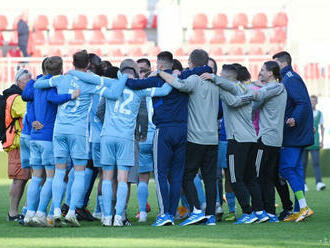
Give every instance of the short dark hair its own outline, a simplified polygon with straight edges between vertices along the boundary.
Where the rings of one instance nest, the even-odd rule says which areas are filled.
[[[138,63],[143,63],[147,64],[148,68],[150,69],[151,68],[151,64],[149,60],[150,59],[144,58],[140,58],[142,59],[138,59],[137,62]]]
[[[48,57],[46,62],[45,63],[45,68],[48,73],[52,75],[58,75],[62,73],[63,69],[63,61],[61,57],[57,56],[51,56],[53,57]]]
[[[237,77],[238,81],[243,82],[247,81],[251,79],[251,76],[248,70],[245,66],[241,66],[238,70],[238,74]]]
[[[76,52],[73,56],[73,64],[76,68],[83,69],[87,68],[87,67],[89,63],[89,56],[86,50],[81,50],[83,51]]]
[[[103,72],[103,76],[111,78],[113,78],[117,79],[117,73],[119,70],[119,68],[114,66],[112,66],[108,68]]]
[[[227,71],[231,73],[233,76],[234,77],[237,79],[238,71],[233,64],[225,64],[222,66],[222,70],[225,71]]]
[[[268,61],[264,63],[265,66],[267,71],[271,71],[272,72],[274,77],[280,82],[282,79],[282,77],[280,73],[280,67],[278,63],[274,61]]]
[[[205,50],[201,49],[196,49],[192,51],[189,57],[191,62],[195,68],[196,67],[206,65],[207,65],[209,58],[208,54]]]
[[[289,65],[291,65],[292,61],[291,55],[287,52],[286,51],[282,51],[278,53],[275,54],[275,56],[274,54],[272,58],[274,59],[278,59],[279,61],[283,63],[284,62],[285,62]]]
[[[181,71],[179,72],[183,71],[183,67],[180,61],[176,59],[173,59],[173,65],[172,69],[173,71],[176,70]]]
[[[89,53],[88,55],[89,59],[89,64],[88,69],[96,74],[100,76],[103,74],[102,66],[102,62],[101,58],[97,55],[93,53]]]
[[[162,51],[164,52],[160,52],[157,56],[157,60],[159,60],[165,63],[168,68],[168,69],[172,69],[173,63],[173,56],[171,52],[167,51]]]
[[[233,63],[232,66],[237,70],[238,70],[243,66],[241,64],[237,63]]]
[[[47,57],[43,59],[41,67],[42,67],[42,73],[45,75],[47,73],[45,65],[46,65],[46,60],[47,62],[48,57]]]
[[[312,98],[316,99],[317,102],[318,98],[316,95],[311,95],[310,98]]]
[[[213,72],[215,74],[217,74],[218,68],[217,64],[215,60],[213,58],[209,57],[209,61],[212,61],[214,65]]]

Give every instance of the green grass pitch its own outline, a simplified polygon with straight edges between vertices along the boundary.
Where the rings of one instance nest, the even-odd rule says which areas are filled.
[[[133,226],[129,227],[116,228],[112,227],[108,228],[102,227],[99,222],[90,223],[82,222],[81,228],[40,228],[24,227],[16,223],[5,222],[8,210],[8,192],[11,181],[0,178],[0,247],[35,248],[50,247],[54,248],[61,247],[75,248],[80,247],[139,247],[143,248],[152,247],[226,247],[230,248],[245,247],[330,247],[330,214],[329,210],[330,202],[329,190],[317,193],[315,189],[314,181],[311,177],[308,181],[310,190],[307,194],[307,201],[315,212],[314,216],[302,223],[271,223],[244,225],[237,225],[221,222],[214,226],[195,226],[181,227],[177,226],[161,227],[152,227],[151,224],[156,216],[158,211],[154,186],[152,182],[149,187],[150,193],[148,198],[153,211],[148,215],[148,224],[139,224],[135,218],[137,212],[136,185],[132,186],[131,200],[129,205],[128,214]],[[92,194],[89,209],[93,210],[95,203],[95,189]],[[330,187],[330,178],[325,178],[325,183]],[[227,208],[225,204],[225,213]]]

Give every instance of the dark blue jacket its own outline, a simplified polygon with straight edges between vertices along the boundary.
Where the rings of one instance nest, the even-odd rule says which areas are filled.
[[[284,124],[283,143],[283,147],[303,147],[311,145],[314,143],[313,126],[313,113],[309,95],[307,89],[303,80],[296,72],[294,72],[291,66],[286,66],[281,70],[282,80],[287,92],[287,102],[286,107]],[[293,128],[286,124],[287,118],[294,118],[296,124]]]
[[[158,127],[164,126],[185,125],[187,124],[188,110],[188,103],[189,95],[181,92],[174,88],[169,95],[162,97],[152,97],[154,112],[153,119],[153,123]],[[156,87],[160,87],[166,82],[158,76],[156,76],[143,79],[128,79],[126,83],[127,87],[136,90],[149,88]],[[183,71],[180,77],[181,79],[185,79],[194,74],[200,75],[206,72],[212,73],[212,69],[206,65],[202,67],[198,67],[191,70],[187,70]],[[171,73],[171,70],[166,70],[166,72]]]

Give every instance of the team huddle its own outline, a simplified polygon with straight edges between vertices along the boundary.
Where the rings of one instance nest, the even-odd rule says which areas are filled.
[[[253,83],[247,68],[239,64],[224,64],[218,76],[216,63],[203,49],[196,49],[189,55],[189,68],[183,69],[181,63],[166,51],[157,54],[157,70],[152,73],[149,59],[124,59],[119,68],[84,50],[73,54],[73,69],[63,74],[63,61],[59,56],[47,57],[42,64],[43,74],[18,86],[23,90],[21,96],[26,103],[26,111],[22,123],[18,123],[17,130],[21,129],[20,142],[21,168],[32,168],[32,178],[27,190],[26,213],[24,217],[24,226],[81,226],[78,219],[101,220],[102,226],[119,226],[130,225],[126,212],[129,201],[131,183],[137,183],[137,196],[139,205],[138,222],[146,222],[149,210],[148,197],[148,187],[150,172],[154,173],[159,213],[152,226],[174,225],[176,219],[182,218],[178,212],[180,198],[188,213],[181,226],[195,224],[214,225],[222,218],[223,190],[222,174],[225,176],[225,189],[229,212],[226,218],[236,224],[260,222],[302,221],[313,214],[306,201],[304,189],[304,172],[302,161],[304,148],[314,143],[313,124],[313,113],[307,89],[302,79],[291,67],[291,55],[285,51],[275,54],[272,61],[264,62],[257,81]],[[98,175],[97,200],[93,217],[86,209],[95,180]],[[283,210],[278,217],[275,210],[275,187],[280,195]],[[287,181],[294,193],[296,202],[293,211]],[[239,218],[235,213],[235,197],[243,211]],[[16,76],[16,84],[25,74],[31,76],[27,70],[20,70]]]

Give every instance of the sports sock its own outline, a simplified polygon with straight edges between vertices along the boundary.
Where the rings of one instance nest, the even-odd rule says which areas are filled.
[[[202,204],[206,203],[206,198],[205,196],[203,184],[201,180],[199,175],[196,175],[194,179],[194,184],[197,192],[199,203],[200,201],[200,205],[204,205]]]
[[[307,206],[306,199],[305,199],[303,191],[299,191],[295,192],[295,195],[298,201],[300,209],[305,208]]]
[[[198,214],[202,213],[202,210],[198,209],[195,207],[193,209],[193,213]]]
[[[70,210],[76,211],[75,210],[81,198],[85,188],[85,171],[74,171],[74,180],[72,186],[71,193]]]
[[[100,201],[103,200],[103,213],[105,217],[111,216],[112,214],[112,194],[113,196],[112,182],[109,180],[107,180],[103,179],[102,184],[102,196],[98,196],[100,197]],[[100,205],[101,207],[101,202]]]
[[[74,179],[74,169],[72,168],[69,173],[68,176],[68,180],[66,190],[65,197],[65,201],[66,205],[70,206],[71,196],[71,190]]]
[[[98,195],[100,196],[97,196],[99,203],[101,213],[104,215],[104,208],[103,195]],[[111,208],[112,210],[112,207]]]
[[[122,216],[123,214],[124,209],[126,204],[127,195],[128,191],[128,187],[126,182],[119,182],[118,185],[117,194],[116,211],[116,215]]]
[[[62,197],[64,193],[65,189],[65,184],[64,179],[66,172],[66,170],[64,169],[56,169],[55,171],[54,180],[53,178],[52,193],[53,199],[54,209],[58,209],[61,207]]]
[[[52,201],[51,205],[48,215],[52,217],[54,214],[54,205]]]
[[[190,207],[186,197],[185,194],[182,194],[181,196],[181,200],[182,204],[186,209],[190,210]]]
[[[52,195],[52,188],[53,178],[51,178],[47,177],[45,182],[41,190],[40,195],[40,199],[38,208],[38,212],[42,212],[42,213],[46,214],[48,205],[51,199]]]
[[[231,193],[226,193],[226,199],[228,204],[228,208],[230,213],[235,213],[235,195],[232,191]]]
[[[27,193],[27,210],[30,211],[36,211],[39,197],[40,191],[40,185],[42,181],[42,178],[40,177],[33,176],[28,188]]]
[[[96,199],[96,203],[94,211],[95,213],[99,213],[102,212],[100,207],[99,196],[97,195]]]
[[[82,208],[83,206],[86,194],[90,186],[93,174],[94,171],[92,169],[88,168],[86,168],[85,171],[85,184],[84,191],[82,195],[82,197],[79,202],[77,206],[78,208]]]
[[[146,212],[146,207],[148,196],[148,184],[145,182],[139,182],[138,186],[137,187],[137,197],[139,205],[139,210],[145,212]]]

